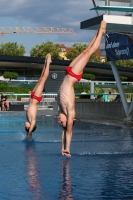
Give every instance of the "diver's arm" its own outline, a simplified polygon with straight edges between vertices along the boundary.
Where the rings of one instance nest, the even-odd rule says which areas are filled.
[[[65,138],[66,140],[65,148],[66,152],[70,153],[70,148],[72,136],[72,129],[75,116],[75,111],[73,110],[69,112],[67,118],[67,124],[65,137],[67,138]]]
[[[62,154],[63,156],[63,152],[65,148],[66,143],[65,136],[65,130],[63,128],[62,133]]]

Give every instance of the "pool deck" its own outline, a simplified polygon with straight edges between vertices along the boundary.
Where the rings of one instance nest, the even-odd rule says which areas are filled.
[[[131,128],[133,128],[133,123],[129,124],[125,124],[124,121],[124,119],[120,119],[104,118],[99,117],[90,119],[90,117],[87,119],[75,119],[78,121],[90,122],[95,123],[109,125],[119,126],[123,127],[127,127],[127,126]],[[53,113],[53,109],[51,108],[38,108],[38,115],[45,116],[52,116],[54,117]],[[0,111],[1,113],[10,112],[17,112],[15,111]],[[25,112],[26,109],[26,107],[24,111],[22,111],[20,112]]]
[[[107,118],[103,118],[99,117],[98,119],[98,117],[96,118],[90,119],[90,117],[87,119],[75,119],[78,121],[82,121],[95,123],[109,125],[119,126],[123,127],[127,127],[127,126],[131,128],[133,128],[133,123],[131,124],[126,124],[124,123],[124,119],[115,119],[109,118],[111,119]],[[52,116],[54,117],[53,113],[53,109],[51,108],[47,108],[49,109],[38,110],[38,113],[39,115]]]
[[[124,120],[112,119],[107,119],[97,118],[95,119],[82,119],[79,121],[83,121],[95,123],[108,125],[121,126],[123,127],[124,126],[128,127],[127,126],[133,127],[133,125],[126,125],[124,124]]]

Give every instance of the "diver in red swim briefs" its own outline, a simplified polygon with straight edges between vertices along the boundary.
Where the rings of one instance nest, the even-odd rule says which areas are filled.
[[[36,127],[36,119],[38,108],[38,101],[39,103],[42,99],[42,94],[44,87],[45,81],[46,81],[49,74],[49,69],[51,61],[52,63],[51,58],[51,54],[49,54],[51,53],[47,54],[45,60],[44,67],[42,71],[42,73],[39,80],[38,81],[38,82],[32,91],[30,92],[31,96],[30,102],[26,111],[26,116],[28,121],[26,122],[25,123],[25,129],[27,133],[27,136],[32,136],[32,132],[35,131]]]
[[[105,34],[106,28],[106,22],[102,21],[98,30],[96,34],[86,49],[81,52],[79,56],[78,56],[71,62],[70,66],[66,68],[66,74],[58,92],[58,98],[57,98],[60,111],[58,118],[59,123],[61,124],[63,129],[62,132],[62,155],[69,157],[71,156],[70,151],[70,147],[72,136],[72,129],[75,116],[75,101],[74,84],[82,78],[83,71],[85,67],[88,62],[91,55],[99,48],[102,38],[103,34]]]

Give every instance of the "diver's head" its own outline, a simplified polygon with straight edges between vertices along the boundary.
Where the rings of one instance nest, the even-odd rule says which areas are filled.
[[[67,120],[66,115],[62,114],[59,114],[58,119],[59,124],[60,123],[63,128],[66,128],[67,122]]]

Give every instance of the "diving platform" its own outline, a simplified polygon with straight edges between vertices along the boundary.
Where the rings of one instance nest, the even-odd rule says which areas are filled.
[[[96,7],[89,9],[92,10],[106,11],[111,11],[124,12],[133,12],[133,7],[128,7],[114,6],[96,6]]]
[[[89,30],[96,30],[98,29],[101,22],[103,19],[106,23],[106,31],[109,32],[114,33],[129,34],[133,34],[133,0],[100,0],[98,1],[103,1],[105,2],[105,6],[101,5],[96,6],[95,0],[92,0],[93,6],[94,7],[89,10],[93,10],[95,11],[97,16],[93,18],[88,19],[84,21],[80,22],[80,29]],[[115,80],[117,84],[118,90],[119,91],[122,103],[126,116],[125,120],[124,118],[124,123],[130,124],[131,120],[132,118],[133,120],[133,98],[130,105],[127,102],[125,95],[120,78],[117,67],[113,59],[110,62],[110,63]],[[115,3],[117,2],[119,2],[123,4],[122,6],[118,6],[118,3],[117,4],[117,6],[113,6],[109,3],[112,2],[116,5]],[[97,11],[105,11],[105,14],[99,15],[99,12]],[[125,6],[124,5],[123,7],[124,3],[129,3],[129,7]],[[117,13],[117,14],[112,14],[111,11],[113,11]],[[106,56],[106,49],[103,50],[105,54]],[[103,38],[106,39],[107,35]],[[118,12],[120,13],[118,15],[117,11]],[[117,39],[114,41],[117,42]],[[120,51],[122,50],[124,49],[120,49]],[[126,44],[125,47],[126,49]],[[121,13],[122,11],[122,15]]]
[[[109,32],[120,32],[129,33],[133,33],[133,17],[131,16],[127,16],[111,15],[104,14],[93,18],[88,19],[84,21],[80,22],[80,29],[89,30],[96,30],[98,29],[100,24],[102,20],[106,21],[107,24],[106,29]]]

